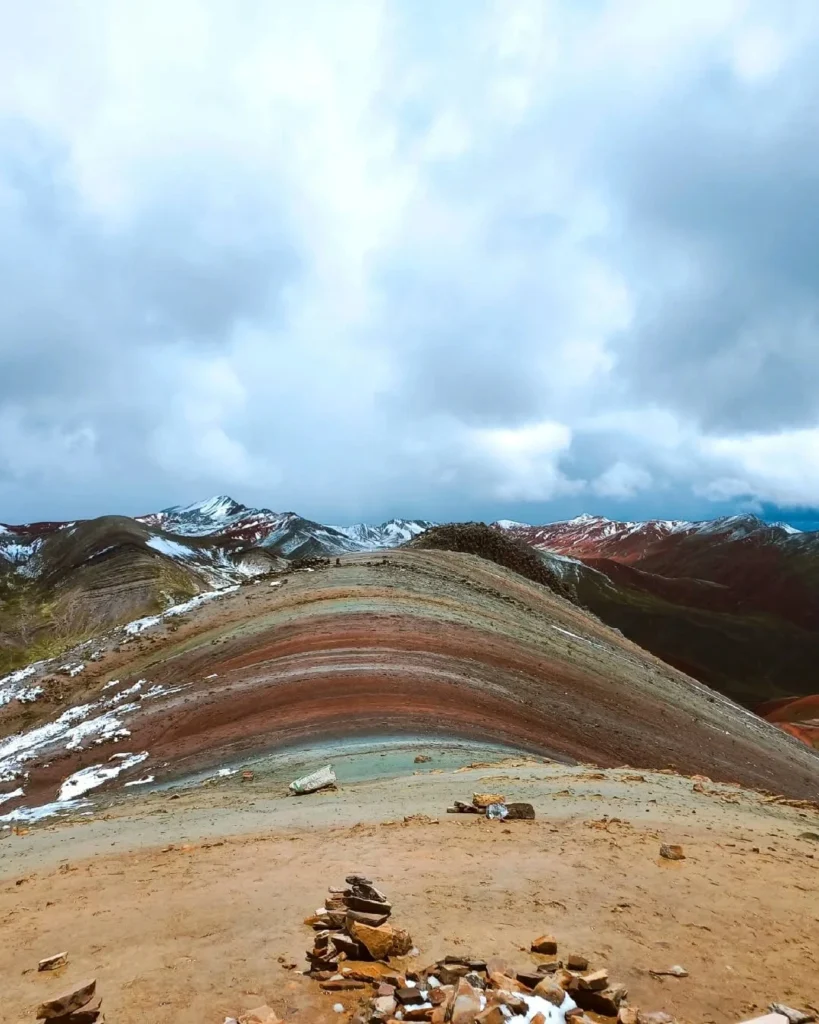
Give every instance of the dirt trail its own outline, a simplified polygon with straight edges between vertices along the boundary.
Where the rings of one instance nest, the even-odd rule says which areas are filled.
[[[267,1000],[289,1024],[347,1020],[331,1010],[334,1001],[354,1005],[354,998],[320,995],[313,983],[283,968],[280,959],[301,965],[310,934],[301,921],[320,903],[326,888],[354,869],[374,875],[393,898],[396,922],[410,928],[425,962],[454,950],[505,955],[521,966],[529,962],[528,943],[537,933],[555,932],[563,952],[582,951],[630,988],[630,1001],[647,1009],[664,1009],[684,1022],[728,1024],[775,999],[802,1006],[819,1003],[819,842],[798,837],[804,832],[819,833],[819,815],[728,786],[704,783],[705,793],[694,792],[692,780],[668,774],[513,762],[502,767],[406,777],[345,787],[342,791],[295,800],[282,798],[280,788],[229,781],[172,799],[162,794],[112,808],[103,818],[39,829],[0,841],[0,913],[5,924],[0,970],[4,983],[0,1020],[33,1021],[33,1007],[46,993],[95,974],[110,1020],[123,1024],[221,1024],[223,1017]],[[442,813],[449,802],[495,786],[537,805],[538,821],[507,823]],[[37,959],[68,948],[71,963],[60,978],[36,973]],[[687,859],[672,863],[658,857],[660,842],[682,843]],[[647,970],[682,963],[690,977],[654,980]]]

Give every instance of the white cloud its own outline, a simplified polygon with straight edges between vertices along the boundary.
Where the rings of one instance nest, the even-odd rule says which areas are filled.
[[[51,476],[69,467],[96,512],[139,497],[139,507],[232,488],[245,500],[292,506],[329,519],[386,511],[408,495],[432,515],[441,496],[465,515],[479,502],[551,501],[571,494],[614,503],[658,493],[712,498],[819,501],[818,468],[801,448],[815,441],[812,366],[818,372],[810,225],[787,204],[813,209],[802,142],[819,78],[814,73],[819,14],[803,0],[775,9],[754,0],[701,0],[673,5],[637,0],[581,5],[565,0],[502,0],[442,5],[433,19],[415,3],[372,0],[281,3],[247,0],[240,19],[229,0],[72,2],[44,1],[32,10],[0,0],[7,27],[0,44],[0,225],[0,270],[8,292],[0,314],[0,488],[7,518],[62,514]]]
[[[647,489],[652,484],[652,476],[642,467],[631,465],[625,462],[617,462],[612,465],[593,481],[592,488],[595,493],[604,497],[623,498],[630,498]]]
[[[715,466],[727,467],[725,475],[717,475],[702,488],[708,497],[727,499],[750,496],[773,503],[796,505],[819,505],[819,428],[727,438],[706,439],[702,443],[702,450]]]

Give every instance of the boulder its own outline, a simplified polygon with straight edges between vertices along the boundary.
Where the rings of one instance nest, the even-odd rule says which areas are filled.
[[[567,957],[566,966],[571,970],[584,971],[588,969],[588,960],[586,957],[576,953],[572,953]]]
[[[506,820],[535,820],[535,811],[532,804],[523,802],[506,803]]]
[[[311,793],[329,787],[335,787],[337,780],[332,766],[328,765],[313,773],[293,781],[289,786],[289,790],[292,795],[301,795]]]
[[[549,955],[557,953],[557,942],[553,935],[542,935],[531,943],[531,952]]]
[[[94,979],[75,988],[68,990],[60,995],[44,1001],[37,1009],[36,1015],[37,1019],[50,1019],[66,1015],[81,1009],[93,998],[96,988],[96,980]]]
[[[602,969],[583,976],[580,980],[580,988],[595,991],[599,991],[608,987],[608,970]]]

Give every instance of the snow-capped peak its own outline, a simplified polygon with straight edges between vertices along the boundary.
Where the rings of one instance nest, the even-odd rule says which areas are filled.
[[[355,542],[363,548],[375,550],[387,547],[396,547],[410,540],[436,524],[428,521],[419,520],[392,519],[377,525],[373,525],[362,523],[344,527],[340,526],[330,527],[340,534]]]
[[[202,517],[214,520],[221,520],[233,515],[243,507],[228,495],[219,495],[183,507],[177,506],[162,510],[166,513],[175,515],[196,514]]]
[[[508,519],[501,519],[496,521],[496,525],[502,529],[507,530],[512,530],[518,528],[530,528],[530,524]]]

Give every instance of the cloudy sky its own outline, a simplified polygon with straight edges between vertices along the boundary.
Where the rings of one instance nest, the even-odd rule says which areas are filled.
[[[819,503],[819,15],[815,0],[445,0],[172,0],[42,0],[30,5],[0,1],[0,522],[143,511],[219,493],[329,521],[405,516],[549,519],[580,513],[709,517],[734,509],[787,507],[796,518]]]

